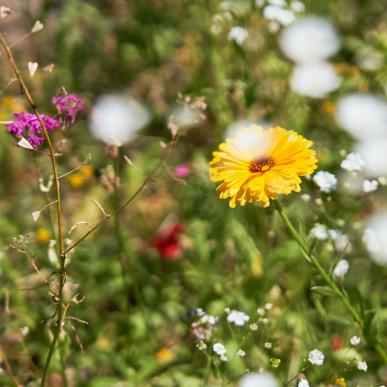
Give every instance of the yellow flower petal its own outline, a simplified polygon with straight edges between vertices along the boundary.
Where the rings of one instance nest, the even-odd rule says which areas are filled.
[[[259,203],[264,207],[268,207],[271,200],[277,199],[279,194],[289,194],[293,191],[300,192],[301,177],[310,174],[316,169],[317,161],[315,151],[309,148],[314,144],[295,132],[279,127],[272,128],[265,130],[255,124],[237,131],[235,138],[229,139],[219,145],[218,151],[213,152],[213,158],[210,164],[210,176],[212,181],[221,183],[216,187],[221,199],[230,199],[230,207],[234,208],[238,205],[244,206],[247,202],[254,203]]]

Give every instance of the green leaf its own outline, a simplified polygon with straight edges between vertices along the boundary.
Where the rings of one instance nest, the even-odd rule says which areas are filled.
[[[337,296],[335,292],[328,286],[315,286],[311,288],[312,291],[319,294],[326,296],[331,296],[329,297]]]

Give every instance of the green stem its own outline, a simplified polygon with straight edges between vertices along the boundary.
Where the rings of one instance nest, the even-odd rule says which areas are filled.
[[[361,329],[364,335],[365,324],[358,310],[352,305],[350,300],[346,294],[339,288],[328,273],[323,267],[318,260],[310,251],[307,244],[293,225],[284,211],[279,201],[275,201],[275,207],[278,213],[289,232],[301,249],[306,259],[319,273],[327,284],[342,302],[345,306]],[[385,363],[387,360],[387,355],[380,343],[375,342],[373,346]]]

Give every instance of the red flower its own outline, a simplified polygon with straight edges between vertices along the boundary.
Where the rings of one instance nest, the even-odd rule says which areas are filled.
[[[177,259],[181,255],[182,251],[182,247],[179,242],[179,235],[185,231],[184,225],[177,223],[173,225],[165,229],[153,240],[152,245],[158,252],[161,258],[168,261]]]
[[[331,347],[333,351],[336,351],[343,347],[343,345],[344,343],[342,338],[343,337],[335,335],[337,336],[333,336],[331,342]]]

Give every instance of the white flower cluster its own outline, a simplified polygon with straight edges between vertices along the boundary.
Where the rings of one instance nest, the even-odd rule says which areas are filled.
[[[199,341],[207,341],[211,338],[213,330],[218,321],[218,317],[212,315],[206,314],[202,308],[197,308],[195,313],[198,318],[199,319],[191,324],[191,334]]]
[[[228,39],[229,41],[233,41],[241,47],[248,37],[248,31],[243,27],[239,26],[235,26],[233,27],[232,27],[228,34]]]
[[[250,318],[248,315],[243,312],[235,310],[231,310],[227,317],[227,321],[237,326],[244,326],[246,322],[248,322]]]
[[[319,187],[321,191],[325,193],[329,193],[337,189],[337,179],[335,175],[329,172],[325,171],[319,171],[313,176],[313,180],[315,184]]]
[[[350,243],[347,235],[343,234],[340,230],[334,229],[328,229],[324,224],[316,223],[310,231],[310,235],[315,238],[322,241],[326,240],[330,240],[334,242],[335,248],[337,251],[341,252],[350,247]],[[344,268],[345,262],[339,262],[340,266],[337,269],[338,273],[342,273]],[[339,274],[338,277],[342,277]]]
[[[299,94],[314,98],[322,98],[339,87],[340,83],[340,79],[335,69],[327,60],[339,50],[340,44],[336,31],[330,22],[323,18],[310,16],[294,23],[285,29],[281,35],[279,43],[282,50],[285,55],[296,63],[290,81],[290,85],[293,91]]]
[[[349,153],[346,157],[341,163],[341,168],[353,174],[353,177],[356,177],[358,172],[363,172],[364,170],[365,164],[361,156],[357,153]],[[356,180],[350,180],[343,184],[351,191],[356,191],[360,188],[365,193],[369,193],[375,191],[379,186],[378,180],[374,179],[367,179],[361,180],[360,181]],[[357,186],[360,185],[360,187]]]
[[[238,1],[223,1],[219,3],[217,12],[212,16],[211,32],[216,35],[220,33],[225,30],[229,30],[229,34],[227,39],[236,41],[237,44],[242,44],[247,36],[247,31],[242,27],[237,26],[233,27],[230,31],[229,29],[230,23],[233,22],[235,17],[238,18],[243,16],[247,14],[250,9],[246,2]]]
[[[297,16],[305,11],[305,4],[298,0],[295,0],[288,2],[285,0],[256,0],[256,5],[263,8],[263,15],[269,22],[269,30],[272,32],[277,32],[281,26],[288,26],[295,21]]]
[[[219,355],[221,360],[225,362],[229,361],[228,360],[227,355],[226,357],[227,350],[225,346],[221,343],[217,342],[218,343],[213,344],[213,351],[218,355]]]
[[[341,168],[348,171],[353,172],[359,172],[363,170],[364,166],[364,162],[358,153],[349,153],[346,157],[341,163]]]

